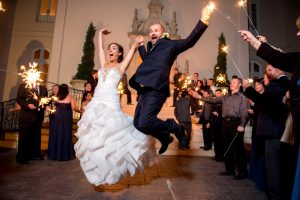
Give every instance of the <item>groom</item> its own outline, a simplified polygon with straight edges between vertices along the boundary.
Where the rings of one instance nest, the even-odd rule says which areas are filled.
[[[147,45],[147,52],[142,42],[138,49],[143,62],[138,68],[136,72],[132,77],[129,83],[132,88],[136,89],[139,95],[139,100],[135,110],[134,125],[137,129],[147,135],[151,135],[159,140],[162,145],[159,151],[159,155],[163,153],[167,150],[169,144],[173,141],[173,137],[170,136],[170,133],[174,133],[179,142],[179,146],[183,149],[186,148],[185,133],[184,128],[177,123],[174,119],[168,119],[164,121],[156,117],[157,116],[170,93],[169,86],[169,77],[171,68],[174,61],[179,54],[194,46],[207,27],[207,21],[209,17],[206,6],[202,11],[202,16],[195,28],[186,39],[178,40],[171,40],[167,38],[163,38],[164,28],[161,24],[153,24],[150,28],[149,36],[150,40]]]

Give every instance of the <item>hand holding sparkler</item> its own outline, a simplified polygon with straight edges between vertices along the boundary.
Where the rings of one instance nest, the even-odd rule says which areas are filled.
[[[242,87],[245,89],[246,89],[251,86],[251,84],[249,80],[248,79],[244,79],[242,83]]]
[[[201,99],[201,95],[199,95],[196,91],[192,90],[190,90],[190,93],[194,98]]]
[[[263,43],[259,40],[254,36],[253,36],[251,32],[245,30],[242,30],[238,32],[241,34],[242,39],[249,43],[252,46],[257,50],[260,46]]]
[[[107,35],[111,33],[111,31],[107,28],[103,28],[105,29],[101,29],[99,32],[99,35],[103,35],[101,34],[106,35]]]
[[[215,8],[215,4],[212,2],[209,3],[209,4],[202,9],[201,14],[201,18],[200,18],[203,23],[208,24],[208,21],[212,12],[213,12]]]

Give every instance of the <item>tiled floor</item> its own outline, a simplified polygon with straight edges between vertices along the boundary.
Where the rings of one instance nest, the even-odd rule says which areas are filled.
[[[31,161],[31,165],[19,165],[15,163],[15,150],[2,149],[0,152],[0,199],[10,199],[14,200],[23,199],[40,199],[44,200],[51,199],[73,199],[77,200],[96,199],[130,199],[137,200],[141,199],[145,200],[149,199],[154,200],[159,199],[164,200],[221,199],[245,199],[254,200],[267,199],[264,193],[258,191],[250,180],[233,180],[232,177],[221,177],[216,174],[224,169],[223,163],[213,161],[210,157],[159,156],[157,164],[151,167],[146,168],[144,172],[131,177],[127,177],[118,184],[110,187],[100,188],[95,188],[88,183],[80,167],[78,160],[66,161],[51,161],[47,160],[39,161]]]

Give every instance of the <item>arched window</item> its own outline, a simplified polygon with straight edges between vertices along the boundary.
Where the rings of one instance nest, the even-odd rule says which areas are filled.
[[[57,5],[57,0],[39,0],[38,9],[37,17],[37,21],[46,22],[55,22],[56,11]]]
[[[50,56],[50,52],[47,50],[43,48],[38,48],[33,51],[33,53],[32,60],[37,63],[38,63],[38,70],[42,72],[41,75],[41,79],[42,79],[44,84],[48,83],[47,82],[47,77],[49,65]]]
[[[264,73],[263,70],[262,66],[261,64],[256,62],[257,61],[250,61],[249,66],[249,71],[250,77],[255,79],[260,78],[262,78]]]

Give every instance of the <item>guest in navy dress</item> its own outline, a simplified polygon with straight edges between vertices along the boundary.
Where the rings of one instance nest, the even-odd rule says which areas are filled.
[[[73,153],[72,132],[72,118],[73,120],[72,111],[82,112],[76,107],[74,98],[69,94],[69,90],[67,84],[63,84],[59,86],[58,96],[58,100],[55,104],[56,110],[50,122],[50,128],[48,148],[48,160],[69,160],[73,159],[74,151]]]

